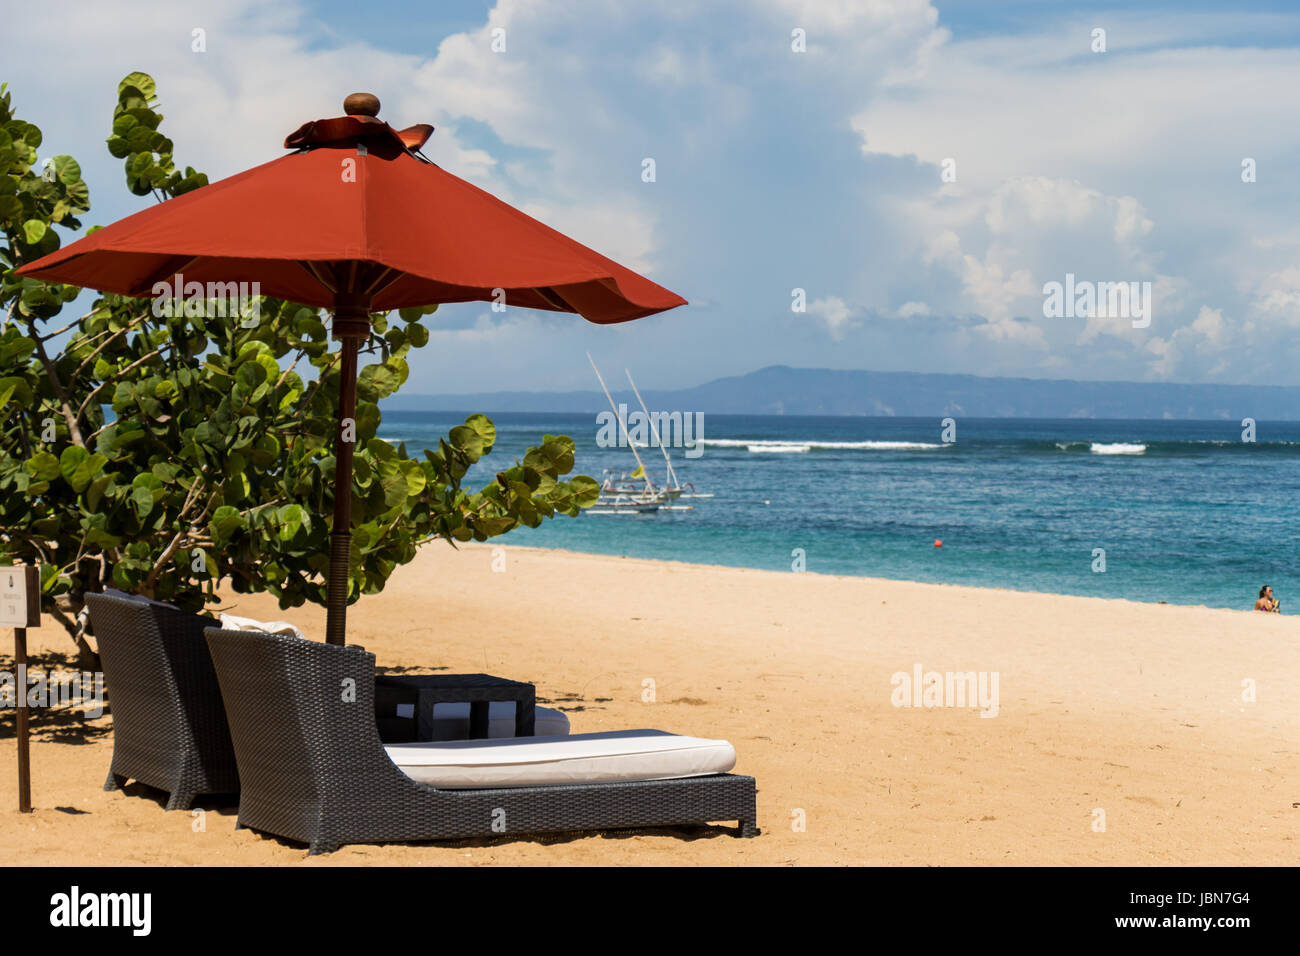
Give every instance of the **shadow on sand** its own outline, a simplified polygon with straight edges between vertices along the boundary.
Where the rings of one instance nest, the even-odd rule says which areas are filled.
[[[32,742],[84,745],[106,738],[111,732],[109,709],[105,700],[103,714],[96,718],[88,718],[81,702],[45,707],[29,707],[29,726]],[[55,677],[81,674],[76,653],[49,652],[28,658],[28,674],[36,672],[47,673]],[[13,739],[17,732],[17,709],[6,705],[0,712],[0,739]],[[0,657],[0,669],[14,675],[16,669],[13,656]]]

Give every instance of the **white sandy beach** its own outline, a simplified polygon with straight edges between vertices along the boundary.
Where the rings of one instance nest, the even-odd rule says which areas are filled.
[[[351,608],[350,639],[376,654],[380,665],[489,673],[536,682],[539,698],[568,710],[574,732],[650,727],[733,741],[739,756],[736,771],[758,778],[760,838],[742,841],[718,831],[656,831],[451,844],[355,846],[309,860],[305,848],[234,827],[234,810],[210,804],[204,817],[162,811],[162,796],[133,783],[125,794],[101,791],[111,754],[111,715],[81,726],[38,714],[33,748],[34,814],[17,815],[13,711],[5,711],[0,753],[0,864],[487,864],[1223,864],[1294,864],[1300,856],[1300,619],[1251,613],[892,581],[708,567],[505,546],[506,571],[492,571],[492,547],[437,545],[394,574],[386,591]],[[987,719],[971,708],[893,706],[891,675],[924,671],[997,673],[998,713]],[[281,611],[271,597],[232,597],[225,607],[249,617],[292,619],[314,637],[323,633],[324,613],[316,608]],[[33,655],[71,647],[61,629],[31,631]],[[1254,681],[1255,701],[1243,700],[1243,681]],[[653,680],[654,702],[642,699]]]

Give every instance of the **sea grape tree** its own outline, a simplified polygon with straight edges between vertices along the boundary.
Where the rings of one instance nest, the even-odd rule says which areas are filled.
[[[0,86],[0,545],[0,563],[40,563],[43,604],[86,650],[81,595],[111,585],[196,609],[214,600],[220,583],[242,593],[269,591],[285,608],[325,600],[334,471],[333,444],[338,394],[337,354],[331,350],[327,316],[316,309],[270,298],[259,298],[257,321],[244,321],[215,306],[156,309],[149,300],[102,294],[82,316],[59,327],[57,316],[82,290],[15,276],[14,269],[60,247],[59,228],[77,230],[91,200],[75,159],[61,155],[36,169],[41,130],[15,116],[6,87]],[[476,491],[462,486],[468,469],[491,451],[497,435],[490,419],[474,414],[417,458],[377,436],[381,400],[397,391],[408,377],[408,354],[427,345],[429,308],[375,316],[358,382],[350,600],[381,590],[391,573],[428,540],[481,541],[559,515],[575,515],[598,497],[598,484],[583,474],[563,479],[575,467],[572,439],[549,435]],[[108,149],[123,161],[129,190],[165,201],[206,184],[207,177],[191,168],[177,171],[150,76],[134,72],[121,82]]]

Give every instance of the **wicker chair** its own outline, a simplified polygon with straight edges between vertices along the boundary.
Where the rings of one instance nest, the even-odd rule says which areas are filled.
[[[237,825],[309,844],[311,855],[334,850],[345,844],[418,841],[500,836],[502,819],[511,834],[679,825],[737,820],[739,836],[756,836],[756,786],[753,778],[728,774],[664,780],[486,789],[437,789],[409,778],[387,757],[377,731],[374,704],[374,656],[357,647],[332,645],[265,634],[209,628],[206,633],[230,724],[242,786]]]
[[[203,794],[236,794],[239,790],[237,765],[217,680],[203,631],[214,623],[211,618],[174,609],[100,594],[87,594],[86,600],[98,645],[113,719],[114,752],[105,790],[122,789],[129,778],[170,793],[167,810],[188,809],[195,796]]]

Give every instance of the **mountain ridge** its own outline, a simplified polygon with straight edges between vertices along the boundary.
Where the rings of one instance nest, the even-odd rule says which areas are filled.
[[[808,369],[775,364],[743,375],[723,377],[684,389],[641,389],[651,410],[736,414],[926,417],[938,415],[991,418],[1061,418],[1223,420],[1249,418],[1278,421],[1300,420],[1300,386],[1267,386],[987,377],[967,374]],[[502,391],[454,394],[398,394],[381,402],[384,411],[444,411],[521,412],[530,411],[596,413],[609,408],[603,393],[593,391]],[[616,400],[636,409],[635,396],[627,389],[613,391]]]

